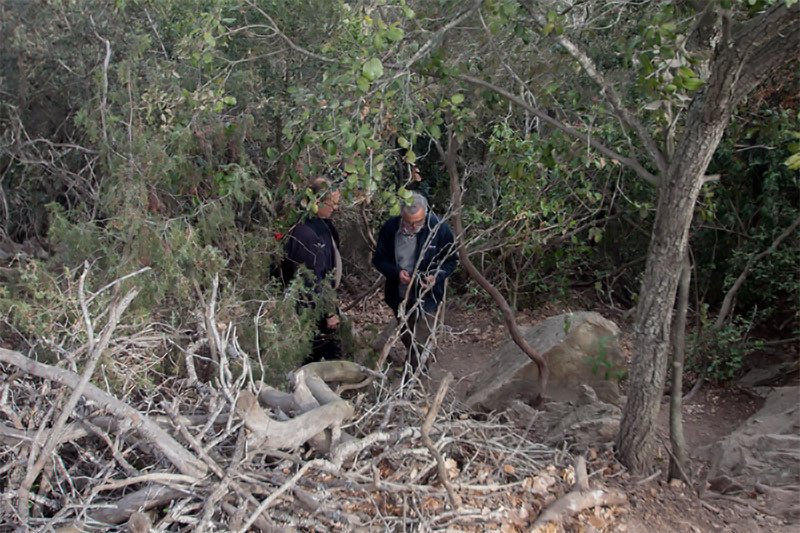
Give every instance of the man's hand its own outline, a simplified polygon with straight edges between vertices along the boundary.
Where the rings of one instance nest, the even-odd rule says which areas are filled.
[[[423,277],[421,281],[423,288],[427,289],[432,287],[435,283],[435,276],[431,275],[429,275],[424,278]]]
[[[399,282],[404,285],[407,285],[411,283],[411,277],[409,273],[405,270],[401,270],[399,274]]]
[[[340,322],[339,317],[338,315],[333,315],[326,318],[326,323],[328,328],[331,329],[337,329]]]

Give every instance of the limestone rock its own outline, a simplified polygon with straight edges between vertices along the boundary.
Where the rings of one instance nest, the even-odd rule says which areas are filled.
[[[621,412],[619,407],[600,401],[592,388],[587,385],[579,385],[577,400],[569,402],[552,402],[545,404],[542,410],[537,410],[518,400],[512,401],[505,413],[516,426],[523,430],[533,431],[541,441],[549,445],[557,446],[566,441],[574,450],[582,450],[614,441],[618,431]]]
[[[772,487],[793,493],[795,505],[800,501],[800,491],[796,490],[800,482],[800,386],[776,388],[767,399],[765,405],[735,431],[720,441],[701,450],[700,454],[710,457],[711,465],[708,479],[712,489],[725,493],[733,488]],[[799,506],[793,506],[783,514],[797,513]]]
[[[614,323],[595,312],[578,312],[564,314],[549,318],[534,326],[520,329],[526,341],[543,356],[548,365],[550,374],[546,397],[553,400],[568,400],[577,398],[577,386],[587,384],[596,391],[600,400],[614,404],[619,403],[619,391],[616,380],[616,371],[626,368],[626,362],[618,340],[620,331]],[[471,408],[489,410],[501,409],[513,399],[533,400],[539,393],[536,382],[538,373],[536,366],[513,341],[509,339],[487,363],[465,401]]]

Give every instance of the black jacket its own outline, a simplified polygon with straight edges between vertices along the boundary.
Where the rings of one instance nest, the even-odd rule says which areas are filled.
[[[294,227],[287,235],[284,247],[285,255],[281,268],[283,280],[287,283],[295,276],[300,265],[307,267],[314,275],[316,292],[321,293],[323,288],[322,283],[327,274],[335,268],[335,259],[333,244],[339,246],[339,234],[330,219],[322,219],[318,217],[313,217]]]
[[[422,305],[423,309],[428,312],[434,312],[444,297],[444,287],[446,278],[451,275],[457,265],[457,260],[453,234],[448,224],[432,213],[428,213],[423,227],[418,234],[416,250],[414,256],[415,265],[423,252],[422,260],[418,268],[419,277],[424,277],[430,274],[436,275],[435,283],[432,289],[424,295]],[[385,301],[396,314],[402,299],[399,293],[399,274],[402,269],[398,266],[395,255],[395,238],[400,226],[401,216],[396,216],[389,219],[381,228],[372,264],[386,277],[384,292]],[[417,300],[422,290],[421,285],[414,280],[406,309],[409,309]],[[428,243],[431,232],[433,235]]]

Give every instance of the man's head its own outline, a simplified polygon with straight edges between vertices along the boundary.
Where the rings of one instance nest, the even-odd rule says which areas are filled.
[[[332,183],[329,179],[322,177],[317,177],[310,184],[312,191],[317,195],[318,201],[318,206],[317,217],[325,219],[330,218],[334,211],[338,210],[338,205],[340,198],[340,192],[332,188]]]
[[[404,235],[413,235],[419,232],[423,227],[427,213],[428,205],[426,198],[418,192],[412,192],[411,203],[402,207],[401,212],[401,218],[400,227]]]

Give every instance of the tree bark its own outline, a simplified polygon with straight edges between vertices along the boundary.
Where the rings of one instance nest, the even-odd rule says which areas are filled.
[[[688,478],[689,462],[683,430],[682,419],[682,393],[685,346],[685,330],[691,275],[691,266],[687,255],[684,259],[679,285],[678,307],[675,326],[672,356],[672,377],[670,403],[670,439],[672,450],[669,467],[669,479],[682,479],[690,486],[692,481]]]
[[[666,363],[670,337],[670,317],[674,303],[680,266],[685,253],[694,206],[709,162],[729,121],[734,107],[746,93],[741,87],[752,88],[774,69],[798,56],[791,46],[798,38],[797,33],[783,33],[795,29],[800,17],[800,3],[788,9],[782,1],[762,15],[749,22],[731,39],[723,39],[717,48],[710,68],[711,74],[705,88],[694,101],[688,114],[680,144],[658,191],[657,211],[635,320],[630,392],[623,413],[616,445],[619,460],[637,474],[649,468],[654,447],[655,424],[666,375]],[[770,68],[765,68],[765,49],[769,46],[775,52],[768,60]]]

